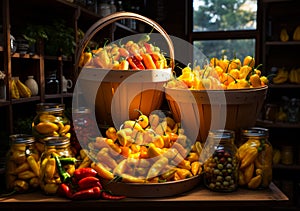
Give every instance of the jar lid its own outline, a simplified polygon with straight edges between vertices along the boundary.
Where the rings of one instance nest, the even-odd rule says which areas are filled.
[[[41,111],[63,111],[65,109],[65,105],[64,104],[56,103],[40,103],[36,105],[36,111],[40,112]]]
[[[11,144],[16,144],[27,143],[29,144],[34,142],[35,140],[33,136],[28,134],[13,134],[15,135],[10,135],[9,137],[11,141]]]
[[[249,127],[251,128],[243,129],[241,131],[242,136],[249,137],[260,137],[267,136],[267,138],[269,134],[269,130],[267,128],[257,127]]]
[[[218,129],[216,130],[210,130],[208,135],[209,137],[213,137],[215,139],[230,139],[235,138],[235,132],[231,130],[222,129]]]
[[[43,143],[44,142],[46,146],[60,146],[68,144],[70,144],[70,141],[68,137],[62,137],[55,136],[51,137],[47,137],[43,139]]]
[[[83,107],[79,107],[79,108],[73,110],[73,113],[80,114],[85,114],[90,113],[90,109],[88,108]]]

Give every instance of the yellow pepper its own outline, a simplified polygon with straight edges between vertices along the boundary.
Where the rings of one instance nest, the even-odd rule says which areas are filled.
[[[191,163],[191,171],[194,176],[195,176],[201,173],[202,169],[201,167],[201,163],[199,161],[195,161]]]
[[[18,180],[14,181],[13,185],[13,189],[20,193],[26,192],[29,188],[29,185],[26,181],[22,180]]]
[[[243,61],[243,65],[245,66],[254,67],[255,63],[255,61],[254,57],[250,56],[246,56]]]
[[[261,87],[261,81],[260,76],[256,74],[252,74],[250,77],[250,82],[252,86],[252,87],[257,88],[257,87]]]
[[[244,178],[246,183],[248,183],[251,179],[253,177],[254,169],[254,163],[251,163],[251,164],[247,166],[244,170]]]
[[[246,78],[251,71],[252,71],[252,67],[245,65],[241,67],[240,70],[240,76],[239,74],[240,79],[246,79]]]
[[[189,178],[193,176],[191,172],[189,170],[180,168],[179,169],[178,167],[176,172],[180,178],[181,179],[185,179]]]
[[[251,147],[247,149],[245,157],[241,160],[241,164],[240,168],[242,169],[246,167],[252,163],[253,163],[256,158],[258,154],[258,150],[254,147]]]
[[[113,127],[109,127],[106,131],[106,137],[113,140],[114,141],[118,140],[116,139],[118,138],[116,129]]]
[[[77,168],[80,169],[81,168],[85,168],[90,166],[92,162],[90,158],[87,156],[85,156],[83,160]]]
[[[161,157],[153,163],[149,170],[148,169],[147,177],[145,178],[149,179],[159,175],[160,172],[167,166],[169,161],[166,157],[163,156]]]
[[[56,194],[56,193],[58,189],[59,185],[54,183],[48,183],[44,185],[43,189],[46,194],[50,194],[51,195]]]
[[[148,146],[148,151],[147,151],[150,158],[153,157],[160,156],[162,154],[162,150],[160,148],[156,147],[157,146],[153,143],[150,143]]]
[[[106,169],[102,164],[98,162],[99,163],[92,162],[91,167],[96,170],[99,176],[105,179],[112,180],[114,177],[113,173]]]
[[[188,159],[191,163],[195,161],[199,161],[199,154],[195,152],[190,152],[187,157],[187,161]]]
[[[29,163],[28,162],[24,162],[24,163],[20,165],[16,168],[15,169],[13,172],[10,173],[17,174],[18,174],[22,172],[30,169]]]
[[[45,174],[44,176],[48,179],[52,179],[54,176],[56,169],[56,162],[54,158],[49,158],[47,161],[47,163],[45,167]]]
[[[21,179],[25,180],[30,179],[34,177],[36,177],[35,173],[29,170],[25,170],[27,171],[24,171],[18,174],[18,178]]]
[[[253,177],[248,184],[248,188],[253,189],[254,189],[258,188],[262,181],[262,175],[258,175],[254,177]]]
[[[33,156],[29,155],[27,158],[28,164],[29,162],[30,167],[35,174],[35,175],[39,177],[40,173],[39,165],[38,164]]]

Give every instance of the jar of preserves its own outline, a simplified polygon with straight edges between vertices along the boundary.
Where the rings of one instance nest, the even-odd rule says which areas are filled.
[[[228,130],[211,130],[209,132],[207,140],[203,149],[204,151],[204,163],[203,167],[204,175],[204,183],[207,188],[213,191],[226,192],[230,192],[236,190],[238,186],[238,177],[239,161],[237,153],[237,148],[234,143],[235,139],[235,135],[234,131]]]
[[[40,152],[41,154],[44,150],[44,138],[49,137],[55,136],[66,137],[70,138],[70,121],[65,114],[65,106],[64,104],[52,103],[39,103],[36,107],[36,113],[37,113],[33,121],[32,125],[32,129],[33,135],[35,138],[37,142],[36,143],[36,147]]]
[[[60,183],[65,182],[69,182],[75,170],[75,166],[77,161],[75,158],[70,146],[70,142],[69,138],[65,137],[48,137],[44,139],[45,143],[45,150],[41,156],[40,163],[40,186],[43,192],[48,195],[55,195],[58,189]]]
[[[39,186],[39,176],[40,172],[38,163],[39,159],[39,154],[34,145],[35,140],[33,136],[25,134],[16,134],[10,136],[10,148],[6,155],[6,187],[8,191],[25,192],[31,191],[37,189]]]
[[[239,185],[251,189],[261,189],[269,187],[272,180],[272,168],[273,154],[272,146],[268,140],[269,134],[268,129],[264,128],[256,127],[252,127],[250,128],[241,130],[241,141],[242,145],[238,148],[238,152],[240,157],[241,163],[239,171]]]
[[[73,116],[73,122],[72,122],[75,134],[72,137],[71,141],[79,142],[82,147],[87,147],[89,141],[89,137],[95,137],[98,133],[98,125],[96,128],[93,126],[93,122],[90,109],[88,108],[83,107],[79,107],[79,108],[73,110],[72,114]]]
[[[281,151],[281,163],[285,165],[290,165],[294,163],[294,158],[293,147],[291,146],[285,145],[287,146],[282,146]]]

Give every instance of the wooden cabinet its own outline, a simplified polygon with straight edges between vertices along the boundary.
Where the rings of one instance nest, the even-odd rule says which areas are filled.
[[[0,52],[0,70],[5,73],[6,98],[0,100],[0,168],[2,173],[3,169],[5,154],[8,149],[9,135],[17,133],[31,133],[30,123],[35,115],[36,104],[40,102],[53,102],[64,103],[68,109],[72,103],[72,89],[68,89],[68,93],[62,92],[62,76],[72,80],[74,85],[76,81],[74,55],[66,57],[59,54],[50,54],[46,51],[47,41],[43,41],[36,43],[36,51],[32,54],[20,52],[17,47],[16,51],[11,48],[11,35],[17,40],[22,34],[23,30],[27,24],[45,26],[51,24],[57,20],[64,20],[67,27],[73,29],[74,42],[78,43],[77,31],[80,25],[82,31],[86,31],[92,24],[102,17],[82,7],[62,0],[47,0],[43,1],[31,0],[27,1],[15,0],[0,0],[1,9],[0,14],[1,35]],[[10,82],[13,77],[18,77],[24,83],[29,75],[33,75],[38,84],[39,91],[38,95],[27,98],[13,99],[10,94],[11,86]],[[56,71],[56,76],[59,83],[58,92],[47,92],[47,75],[52,71]]]
[[[300,118],[300,103],[297,102],[300,100],[300,85],[288,80],[281,84],[270,83],[266,101],[266,106],[262,116],[262,120],[257,121],[259,125],[270,129],[270,141],[274,148],[281,150],[281,158],[286,155],[282,152],[283,147],[288,146],[292,146],[293,160],[293,164],[289,165],[285,165],[280,162],[278,165],[274,165],[274,180],[279,186],[288,196],[291,200],[291,207],[299,207],[298,201],[299,195],[299,184],[300,180],[299,176],[300,170],[300,161],[299,157],[300,147],[299,138]],[[300,2],[296,0],[263,0],[263,26],[262,35],[263,39],[262,46],[262,62],[267,75],[276,74],[276,70],[283,68],[290,72],[292,68],[300,68],[300,63],[299,56],[297,53],[300,49],[300,41],[292,39],[295,28],[300,25],[300,16],[299,12],[300,6]],[[285,28],[287,30],[289,38],[285,43],[280,38],[281,30]],[[279,118],[279,111],[284,111],[287,116],[286,118]],[[295,120],[294,122],[292,116],[288,115],[296,112]],[[296,103],[292,105],[292,99],[296,99]]]

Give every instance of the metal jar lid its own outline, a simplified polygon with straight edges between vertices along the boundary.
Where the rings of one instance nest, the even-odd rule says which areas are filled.
[[[9,136],[10,140],[10,143],[13,144],[30,144],[34,142],[35,140],[35,139],[32,135],[26,134],[13,134],[15,135],[11,135]]]
[[[269,135],[269,130],[267,128],[257,127],[249,127],[251,128],[243,129],[242,128],[241,133],[243,137],[268,137]]]
[[[52,137],[47,137],[43,139],[43,143],[44,142],[46,146],[61,146],[65,145],[70,144],[70,139],[67,137],[51,136]]]
[[[65,106],[64,104],[56,103],[40,103],[36,105],[36,111],[39,112],[45,111],[49,112],[54,111],[61,111],[65,110]]]

